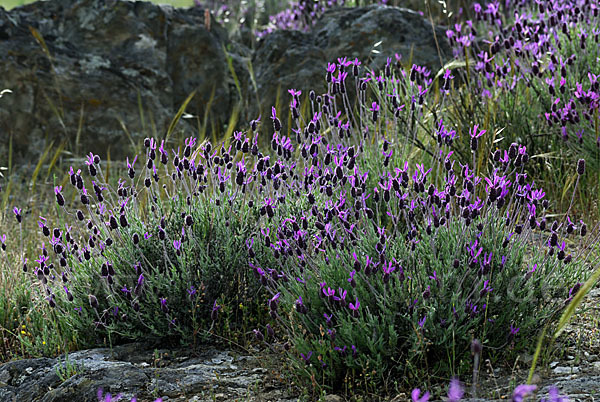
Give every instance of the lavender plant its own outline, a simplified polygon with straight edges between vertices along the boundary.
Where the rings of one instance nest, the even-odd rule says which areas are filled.
[[[403,107],[394,102],[365,101],[364,94],[357,94],[363,105],[358,117],[345,107],[345,59],[328,68],[328,78],[339,72],[339,82],[332,81],[322,104],[311,94],[321,111],[305,122],[295,113],[299,173],[289,173],[290,180],[274,190],[291,194],[306,194],[290,214],[283,205],[260,219],[261,236],[252,239],[252,254],[267,247],[278,261],[277,266],[265,266],[250,257],[255,275],[273,296],[266,302],[280,334],[267,327],[268,340],[284,340],[300,382],[338,390],[344,386],[388,386],[392,379],[422,370],[441,375],[463,372],[470,359],[464,352],[473,338],[481,338],[486,349],[499,351],[523,348],[520,338],[526,339],[553,321],[590,269],[586,247],[573,254],[564,241],[588,233],[585,224],[576,225],[570,217],[552,222],[546,215],[545,193],[532,182],[524,170],[530,158],[525,147],[515,143],[490,155],[491,165],[482,176],[475,171],[480,138],[486,133],[476,125],[468,131],[472,163],[457,164],[450,147],[456,134],[440,120],[437,125],[437,143],[427,166],[418,163],[413,171],[408,164],[390,165],[391,141],[407,140],[399,131],[412,128],[401,125]],[[428,88],[413,84],[422,96],[410,95],[407,105],[417,125],[427,126],[426,113],[415,113],[423,105]],[[273,110],[273,149],[281,152],[288,139],[280,139],[278,119]],[[383,111],[390,109],[396,119],[381,122]],[[391,74],[382,74],[378,87],[384,90],[386,78],[395,81]],[[585,162],[578,163],[577,176],[584,175]],[[292,91],[291,109],[297,108],[297,94]],[[266,339],[261,329],[254,330],[259,341]],[[380,169],[364,170],[364,165],[379,165]],[[366,82],[357,80],[356,88],[360,92]],[[410,79],[415,82],[418,68],[413,68]],[[377,149],[380,161],[369,160]]]
[[[408,72],[389,62],[382,73],[360,74],[360,61],[341,59],[327,68],[328,93],[309,93],[310,117],[300,114],[300,91],[290,90],[293,138],[286,137],[274,107],[270,118],[273,130],[270,152],[263,154],[258,145],[258,119],[252,122],[249,133],[237,132],[218,147],[188,138],[183,149],[168,155],[164,142],[146,139],[146,160],[139,174],[133,160],[115,190],[105,182],[99,157],[90,153],[86,163],[91,182],[85,183],[81,170],[69,172],[70,183],[77,192],[75,211],[69,209],[61,187],[55,187],[56,203],[63,212],[65,229],[39,224],[48,241],[32,270],[58,320],[57,326],[75,328],[79,337],[108,336],[109,340],[134,339],[151,334],[159,339],[190,340],[194,335],[219,329],[219,318],[227,310],[235,325],[242,326],[241,314],[253,314],[258,323],[253,332],[257,340],[285,344],[299,381],[327,388],[384,386],[389,391],[392,378],[423,371],[444,376],[464,373],[469,361],[465,352],[473,338],[481,339],[485,350],[520,349],[521,341],[551,322],[590,271],[587,249],[596,243],[595,235],[576,254],[566,247],[565,239],[587,235],[587,227],[567,214],[564,220],[549,221],[545,194],[523,171],[530,158],[526,147],[514,143],[489,155],[492,165],[474,170],[485,131],[474,125],[469,131],[470,163],[458,164],[451,147],[458,134],[433,116],[441,112],[452,76],[444,73],[444,85],[434,84],[427,70],[414,65]],[[413,145],[426,139],[432,147],[412,169],[400,160],[414,154]],[[348,92],[354,87],[359,107],[351,109]],[[265,299],[271,323],[255,304]],[[583,159],[577,166],[578,178],[586,173]]]
[[[218,316],[224,313],[231,319],[229,330],[242,331],[243,312],[259,318],[261,313],[253,310],[253,298],[259,291],[256,284],[247,279],[248,271],[242,269],[246,262],[246,240],[254,231],[258,212],[251,207],[259,195],[246,192],[244,183],[245,157],[235,161],[231,148],[213,149],[209,142],[196,149],[195,139],[186,139],[184,149],[169,156],[163,144],[148,138],[145,142],[147,158],[139,173],[135,165],[137,158],[128,163],[127,179],[120,179],[116,190],[105,182],[99,157],[90,153],[86,163],[90,181],[86,183],[80,170],[70,169],[70,184],[78,191],[74,210],[68,208],[61,185],[55,188],[56,201],[64,217],[64,229],[57,227],[51,229],[41,220],[40,227],[50,246],[42,244],[41,253],[30,271],[43,289],[48,304],[60,317],[60,322],[76,329],[82,339],[108,338],[112,341],[141,338],[150,334],[158,340],[174,339],[189,342],[210,330],[219,333]],[[240,133],[236,133],[236,142],[241,154],[257,153],[256,136],[253,144]],[[238,174],[233,181],[229,179],[237,168]]]
[[[466,61],[469,71],[464,79],[469,82],[468,95],[462,98],[462,103],[472,114],[454,115],[454,122],[464,127],[471,125],[470,116],[474,114],[491,129],[504,130],[500,135],[509,141],[516,141],[526,145],[539,162],[535,171],[546,170],[549,157],[556,158],[551,167],[555,177],[566,168],[572,166],[578,158],[585,158],[593,171],[597,171],[600,158],[600,135],[598,129],[599,59],[598,35],[600,31],[598,20],[599,4],[595,1],[558,1],[534,2],[523,1],[512,3],[490,2],[486,4],[473,3],[474,19],[456,24],[448,29],[447,36],[454,49],[456,57]],[[493,138],[488,138],[486,146],[493,150]],[[573,176],[559,178],[562,184]]]

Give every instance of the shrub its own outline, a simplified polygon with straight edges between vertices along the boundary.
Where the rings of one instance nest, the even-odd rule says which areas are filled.
[[[595,173],[600,167],[600,138],[598,119],[600,84],[598,77],[600,71],[598,38],[600,30],[597,4],[582,6],[577,1],[555,1],[546,2],[519,1],[509,4],[496,1],[481,5],[473,3],[474,18],[449,27],[447,34],[458,61],[465,62],[469,71],[460,73],[462,78],[469,83],[463,95],[456,100],[462,104],[452,118],[453,123],[463,128],[471,126],[474,120],[484,122],[493,135],[485,139],[485,146],[493,152],[494,140],[501,137],[508,142],[518,142],[526,146],[535,159],[528,172],[537,172],[538,179],[543,179],[542,172],[550,176],[549,182],[558,180],[560,189],[574,177],[561,174],[579,158],[584,158]],[[597,177],[589,175],[589,190],[596,190]]]
[[[457,166],[450,148],[456,133],[439,121],[437,125],[437,144],[431,151],[428,168],[420,163],[411,171],[408,163],[390,166],[390,158],[398,148],[390,148],[390,142],[400,143],[403,136],[389,126],[400,127],[403,108],[391,102],[371,102],[362,97],[360,114],[342,109],[342,118],[335,106],[346,93],[335,90],[335,79],[320,112],[307,122],[296,116],[295,121],[300,160],[281,186],[287,194],[306,194],[299,208],[290,213],[283,207],[259,220],[262,234],[252,250],[270,249],[279,264],[265,267],[250,259],[256,275],[273,296],[266,302],[282,333],[266,328],[270,340],[285,339],[297,378],[303,384],[338,390],[345,386],[369,388],[384,385],[389,392],[392,379],[410,375],[448,376],[467,371],[469,343],[477,337],[487,350],[517,350],[531,345],[522,342],[553,321],[589,270],[584,250],[572,255],[564,239],[586,234],[586,226],[573,223],[570,217],[550,222],[545,212],[548,205],[543,189],[537,188],[524,171],[530,158],[525,147],[515,143],[482,159],[478,155],[480,138],[486,133],[475,124],[468,132],[472,162]],[[406,108],[413,117],[415,126],[429,127],[425,98],[411,96]],[[380,75],[379,90],[390,90],[389,83],[397,81],[391,73]],[[399,110],[393,122],[382,120],[387,110]],[[328,72],[342,74],[346,66],[342,60]],[[278,124],[274,124],[273,149],[279,149]],[[410,81],[416,82],[419,68],[411,68]],[[364,165],[384,167],[374,171],[362,170]],[[256,330],[258,340],[265,339],[262,329]],[[292,114],[299,101],[292,96]],[[425,95],[427,89],[411,84]],[[584,174],[583,160],[577,176]],[[380,161],[373,160],[377,148]],[[376,171],[375,184],[370,181]]]
[[[128,176],[114,189],[105,181],[99,158],[91,153],[86,163],[91,182],[85,182],[81,171],[69,173],[81,210],[72,212],[59,185],[54,192],[65,221],[51,229],[42,221],[40,227],[48,241],[32,270],[59,328],[74,328],[82,338],[134,339],[151,335],[162,340],[194,341],[197,334],[244,334],[252,318],[256,340],[284,344],[299,384],[336,390],[383,389],[390,393],[395,378],[461,375],[469,369],[469,344],[499,357],[530,346],[524,341],[552,322],[590,274],[589,249],[597,244],[595,236],[576,251],[565,244],[586,236],[588,227],[568,209],[563,217],[548,214],[549,202],[527,169],[532,160],[529,147],[509,140],[500,144],[488,118],[480,129],[475,111],[482,110],[453,79],[453,71],[446,67],[433,76],[424,66],[403,66],[398,55],[394,64],[390,58],[383,71],[362,73],[359,61],[342,58],[328,65],[325,75],[328,85],[327,94],[308,93],[308,105],[301,105],[300,92],[290,88],[290,129],[286,134],[274,107],[270,116],[273,132],[270,152],[259,150],[257,133],[260,118],[252,122],[250,132],[236,132],[219,146],[190,139],[171,158],[155,139],[145,140],[146,160],[138,175],[134,162],[128,164]],[[572,170],[575,193],[585,172],[585,160],[580,159]],[[473,70],[478,74],[494,68],[485,52]],[[467,89],[486,91],[477,78],[464,80]],[[484,15],[494,21],[501,19],[493,2]],[[473,106],[461,109],[455,96]],[[468,47],[471,36],[455,41]]]
[[[243,269],[246,263],[246,240],[254,232],[257,212],[247,206],[259,195],[248,193],[229,179],[233,161],[230,151],[222,147],[219,154],[208,143],[195,150],[195,140],[188,139],[183,151],[169,158],[162,143],[159,148],[153,139],[146,139],[147,158],[141,176],[136,170],[135,161],[128,163],[128,179],[119,181],[118,188],[113,189],[104,182],[99,158],[90,153],[87,163],[92,185],[85,184],[81,171],[70,170],[71,184],[78,190],[77,202],[82,208],[73,212],[66,206],[61,186],[55,189],[56,198],[65,218],[65,229],[55,228],[51,230],[42,221],[40,225],[50,244],[49,251],[44,244],[33,273],[44,289],[49,306],[59,311],[61,322],[76,328],[82,338],[114,336],[114,340],[139,339],[150,335],[158,340],[177,339],[187,342],[213,328],[213,321],[224,312],[237,332],[242,330],[243,312],[260,318],[252,301],[258,289],[247,277],[248,271]],[[243,157],[236,166],[243,169]],[[249,143],[247,139],[244,146],[247,153]]]

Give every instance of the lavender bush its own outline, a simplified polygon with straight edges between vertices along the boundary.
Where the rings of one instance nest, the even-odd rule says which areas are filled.
[[[109,340],[136,339],[149,333],[158,339],[188,342],[196,335],[224,329],[219,318],[226,309],[232,324],[243,328],[242,314],[252,314],[256,320],[255,339],[285,345],[299,383],[332,389],[381,386],[390,393],[393,380],[409,373],[447,375],[464,373],[469,368],[468,344],[477,337],[488,350],[517,350],[543,326],[549,324],[590,271],[585,247],[574,254],[565,245],[565,239],[586,235],[587,227],[571,218],[549,220],[545,195],[529,178],[524,170],[530,158],[525,147],[515,143],[490,155],[491,165],[475,167],[485,131],[475,124],[468,132],[471,163],[457,164],[451,149],[457,133],[432,115],[442,109],[452,75],[446,72],[443,86],[435,88],[427,70],[415,65],[407,72],[389,61],[383,72],[360,75],[360,61],[341,59],[327,68],[328,93],[309,94],[310,116],[301,115],[300,92],[291,89],[292,136],[285,136],[275,107],[269,119],[274,131],[268,155],[259,150],[257,131],[260,119],[252,121],[250,133],[237,132],[218,147],[186,138],[184,149],[168,154],[163,143],[147,138],[145,164],[138,168],[128,160],[128,176],[113,189],[105,183],[99,158],[91,153],[87,160],[87,185],[81,171],[69,170],[70,181],[77,193],[74,212],[67,207],[61,186],[55,188],[56,203],[64,211],[66,230],[39,225],[49,242],[31,270],[43,288],[48,305],[57,312],[61,326],[76,328],[79,337],[108,336]],[[399,162],[414,155],[412,144],[429,140],[432,149],[420,154],[420,163]],[[348,93],[353,87],[359,107],[351,109]],[[255,303],[265,299],[270,321]],[[577,167],[578,178],[586,173],[583,159]]]
[[[486,139],[486,146],[493,151],[493,140],[502,137],[509,142],[516,141],[528,147],[535,157],[535,172],[544,172],[563,183],[570,177],[561,177],[560,172],[580,158],[585,158],[595,173],[600,166],[600,134],[598,130],[600,55],[598,40],[600,29],[598,16],[599,6],[595,1],[556,0],[549,2],[520,1],[507,3],[497,1],[473,5],[474,19],[456,23],[447,30],[447,36],[458,59],[466,62],[469,72],[461,75],[469,83],[467,95],[460,97],[461,110],[468,110],[470,114],[455,114],[452,120],[461,127],[470,126],[469,115],[479,116],[496,134]],[[598,187],[589,181],[593,191]],[[550,170],[549,157],[554,159]]]
[[[359,60],[337,59],[324,71],[328,92],[303,94],[290,88],[290,129],[284,132],[276,108],[218,145],[189,138],[174,152],[165,141],[146,139],[144,160],[128,160],[126,174],[115,186],[108,184],[101,160],[91,152],[83,171],[70,168],[68,182],[54,188],[60,221],[53,224],[40,217],[39,228],[44,240],[38,255],[22,266],[49,310],[49,326],[58,337],[115,342],[145,337],[189,343],[216,334],[228,337],[252,334],[257,341],[286,349],[297,384],[315,389],[393,392],[396,386],[407,386],[423,376],[447,378],[472,371],[469,345],[491,357],[503,357],[533,345],[526,341],[554,321],[598,263],[590,251],[597,246],[598,230],[590,230],[570,206],[561,214],[552,213],[544,191],[532,178],[532,148],[537,149],[539,142],[520,142],[532,127],[517,122],[516,102],[529,101],[527,90],[539,91],[533,114],[550,107],[544,123],[587,124],[598,114],[595,75],[588,75],[589,86],[572,75],[573,100],[565,103],[566,111],[546,104],[540,73],[524,67],[531,56],[558,67],[569,62],[557,52],[543,60],[539,49],[549,23],[535,25],[526,19],[516,16],[513,42],[530,40],[512,55],[510,38],[502,42],[507,54],[499,50],[503,28],[489,45],[494,57],[482,53],[462,83],[453,80],[458,71],[445,68],[436,74],[421,66],[403,66],[399,55],[380,72],[366,71]],[[575,195],[595,162],[591,153],[580,159],[575,152],[568,162]],[[477,24],[467,23],[448,32],[462,56],[476,41]],[[474,10],[480,22],[505,26],[497,2]],[[269,150],[259,147],[258,125],[266,125],[272,134]],[[585,21],[582,13],[563,5],[563,17]],[[15,207],[14,215],[21,226],[23,212]],[[544,8],[540,15],[559,18]],[[568,78],[548,100],[568,84]],[[575,24],[569,19],[566,36]],[[498,139],[500,123],[505,139]]]
[[[147,156],[144,166],[138,167],[128,160],[128,177],[114,189],[106,184],[98,157],[90,153],[86,163],[90,181],[85,184],[82,171],[70,169],[70,181],[77,191],[75,206],[80,209],[72,211],[66,207],[62,186],[55,187],[56,202],[63,211],[66,229],[49,229],[44,221],[40,221],[41,232],[48,238],[49,248],[42,244],[42,252],[30,270],[44,288],[49,306],[59,312],[61,321],[76,329],[82,338],[93,335],[114,336],[114,340],[140,338],[150,334],[158,339],[179,338],[183,341],[189,341],[198,334],[204,334],[221,313],[231,315],[239,333],[243,314],[261,317],[252,307],[253,296],[258,292],[257,285],[247,279],[248,271],[242,269],[246,259],[246,239],[252,235],[259,213],[248,206],[257,201],[258,194],[248,194],[243,187],[230,179],[234,156],[230,149],[213,150],[210,143],[196,149],[195,139],[188,139],[182,152],[174,152],[172,157],[152,139],[146,139]],[[256,138],[253,145],[247,139],[243,145],[243,152],[257,151]],[[241,169],[244,163],[241,159],[235,165]]]
[[[514,143],[490,156],[492,163],[486,175],[477,175],[472,164],[456,164],[450,147],[456,134],[439,121],[437,125],[437,142],[428,165],[389,164],[396,147],[390,148],[390,142],[406,141],[393,130],[387,131],[382,127],[402,124],[403,110],[408,109],[418,125],[426,125],[424,114],[417,111],[424,104],[426,90],[415,83],[419,69],[414,66],[407,80],[423,94],[406,105],[364,102],[359,117],[344,109],[347,122],[341,120],[335,105],[344,104],[344,81],[330,83],[329,102],[308,122],[296,118],[301,170],[298,179],[283,183],[281,192],[307,195],[292,215],[279,207],[276,214],[261,217],[262,236],[254,240],[253,253],[268,247],[279,262],[276,266],[263,266],[251,259],[255,275],[273,294],[267,305],[282,333],[267,329],[271,339],[287,339],[296,374],[304,381],[337,390],[343,386],[390,386],[393,380],[424,369],[429,373],[463,373],[471,359],[465,352],[473,338],[483,339],[485,347],[493,350],[521,348],[520,338],[527,339],[555,318],[579,282],[589,274],[583,250],[572,256],[563,239],[586,233],[585,225],[575,225],[568,216],[564,222],[546,219],[547,200],[542,189],[537,188],[523,171],[530,158],[525,147]],[[469,132],[472,161],[478,161],[478,140],[486,133],[475,124]],[[279,149],[277,118],[274,114],[273,149]],[[392,72],[381,74],[380,89],[387,88],[385,80],[396,81]],[[395,110],[394,121],[381,122],[384,109]],[[327,70],[344,76],[344,60]],[[362,170],[363,162],[379,165],[379,169]],[[258,340],[264,340],[264,333],[257,329]],[[577,174],[585,174],[583,160]],[[353,117],[364,126],[352,125]],[[292,99],[292,111],[299,100]]]

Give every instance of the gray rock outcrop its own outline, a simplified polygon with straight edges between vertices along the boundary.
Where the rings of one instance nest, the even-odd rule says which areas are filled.
[[[249,355],[236,356],[233,352],[204,347],[202,351],[195,353],[187,349],[154,349],[147,344],[133,343],[112,348],[100,348],[74,352],[68,355],[70,364],[77,369],[61,379],[57,372],[58,367],[65,373],[65,357],[58,359],[43,358],[19,360],[0,365],[0,400],[7,402],[35,401],[46,402],[57,401],[84,402],[97,402],[97,390],[102,387],[104,392],[113,396],[122,393],[121,401],[129,401],[135,396],[139,402],[153,401],[160,396],[165,401],[173,401],[254,400],[269,400],[288,401],[297,400],[288,396],[284,384],[275,382],[267,373],[256,357]]]
[[[180,120],[178,128],[189,134],[198,134],[198,127],[205,125],[210,139],[213,128],[221,134],[234,109],[239,106],[239,124],[244,124],[261,114],[267,118],[280,90],[280,104],[286,106],[289,100],[288,89],[325,91],[325,71],[327,64],[340,57],[359,58],[364,66],[380,67],[398,51],[407,62],[412,51],[414,63],[440,68],[440,60],[431,25],[425,18],[410,10],[375,5],[357,8],[339,8],[328,11],[309,32],[276,31],[263,38],[253,50],[228,37],[228,32],[213,20],[205,26],[207,16],[202,8],[178,9],[146,2],[95,0],[54,0],[34,3],[8,11],[0,8],[0,89],[8,88],[13,91],[0,98],[0,159],[6,160],[8,139],[11,135],[16,159],[33,158],[33,164],[50,141],[67,143],[66,149],[78,158],[91,151],[104,158],[109,151],[112,159],[120,159],[132,154],[132,145],[146,136],[163,136],[180,106],[191,92],[197,91],[186,111],[197,119]],[[442,28],[435,28],[442,58],[451,55]]]

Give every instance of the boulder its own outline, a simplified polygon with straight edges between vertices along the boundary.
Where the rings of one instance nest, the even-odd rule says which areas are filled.
[[[0,159],[5,160],[9,135],[13,138],[14,151],[17,157],[31,157],[41,153],[49,141],[66,141],[68,150],[80,156],[93,150],[104,158],[109,151],[112,159],[123,158],[131,153],[130,145],[147,136],[164,136],[171,121],[179,107],[191,92],[198,90],[193,105],[194,112],[202,117],[214,87],[213,114],[216,120],[228,118],[235,93],[231,88],[223,46],[227,40],[227,32],[213,21],[210,30],[206,28],[204,11],[198,7],[185,10],[143,2],[91,0],[58,0],[37,2],[7,12],[0,7],[0,87],[13,90],[0,99]],[[197,124],[188,124],[182,120],[181,127],[191,133],[196,131]]]
[[[407,9],[374,4],[369,6],[353,8],[334,8],[327,11],[308,32],[290,31],[275,31],[264,37],[253,54],[252,61],[263,114],[270,115],[270,106],[275,105],[279,95],[280,103],[283,107],[279,115],[284,126],[287,120],[288,104],[291,99],[286,90],[293,88],[308,93],[312,88],[318,94],[326,92],[325,79],[327,64],[345,57],[353,61],[356,57],[362,63],[361,68],[373,69],[377,72],[385,66],[388,56],[394,61],[396,52],[402,57],[401,62],[408,64],[410,58],[413,64],[426,66],[436,73],[452,54],[450,47],[446,39],[445,28],[437,26],[433,30],[429,21],[417,12]]]
[[[186,111],[197,119],[181,119],[178,128],[186,135],[198,135],[198,127],[206,127],[209,138],[223,132],[234,110],[239,110],[238,126],[243,126],[261,114],[267,119],[279,96],[280,114],[285,125],[290,88],[321,93],[325,91],[325,71],[327,64],[340,57],[359,58],[363,64],[378,69],[395,53],[401,53],[405,62],[413,54],[413,62],[437,69],[440,65],[440,58],[430,23],[417,13],[406,9],[375,5],[364,7],[330,9],[308,32],[276,31],[267,35],[252,49],[228,36],[228,32],[213,19],[207,26],[207,15],[202,8],[177,9],[147,2],[116,0],[54,0],[33,3],[7,11],[0,7],[0,88],[13,90],[0,98],[0,160],[7,160],[8,140],[12,136],[15,160],[29,160],[34,164],[50,141],[66,143],[66,150],[78,158],[91,151],[105,158],[109,152],[112,159],[123,159],[134,152],[133,146],[146,136],[164,137],[171,121],[184,101],[192,92],[197,91]],[[443,28],[435,28],[442,58],[450,55]]]

